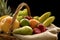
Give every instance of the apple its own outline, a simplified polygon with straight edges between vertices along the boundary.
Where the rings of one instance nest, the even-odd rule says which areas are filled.
[[[34,34],[38,34],[42,32],[41,31],[39,28],[34,28],[33,31]]]
[[[29,26],[30,24],[28,19],[21,19],[20,21],[20,25],[23,26]]]
[[[40,32],[43,32],[47,30],[46,27],[42,24],[38,24],[37,27],[38,28],[42,31]]]
[[[29,20],[33,18],[30,16],[25,16],[24,18],[28,19]]]

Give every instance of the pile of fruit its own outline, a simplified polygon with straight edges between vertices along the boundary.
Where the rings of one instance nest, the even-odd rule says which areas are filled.
[[[13,30],[12,33],[14,33],[14,34],[21,34],[21,35],[33,35],[33,34],[39,34],[45,32],[47,30],[48,30],[47,27],[49,27],[52,23],[54,21],[55,18],[55,16],[51,16],[51,12],[46,12],[46,13],[44,13],[42,16],[35,16],[33,17],[28,15],[28,10],[26,9],[21,10],[18,12],[18,14],[14,22],[13,25],[12,24],[13,28],[12,29]],[[9,32],[10,29],[12,27],[10,25],[13,19],[13,16],[10,16],[10,15],[6,15],[9,14],[10,12],[9,12],[11,10],[7,11],[8,9],[6,8],[6,4],[4,4],[4,1],[1,0],[1,2],[0,5],[2,5],[3,2],[3,6],[0,6],[0,10],[2,10],[3,9],[3,11],[0,11],[0,32],[2,32],[3,31],[5,33]],[[5,6],[4,5],[5,5]],[[1,8],[2,8],[2,9]],[[4,8],[4,9],[3,8]]]
[[[28,15],[27,9],[26,9],[19,11],[19,12],[17,16],[17,20],[18,20],[20,24],[20,28],[15,29],[14,28],[13,33],[17,34],[26,35],[38,34],[46,31],[47,29],[48,31],[47,27],[49,27],[54,20],[55,18],[55,16],[50,16],[51,14],[51,12],[47,12],[43,14],[43,15],[39,17],[40,16],[33,16],[35,17],[29,16]]]

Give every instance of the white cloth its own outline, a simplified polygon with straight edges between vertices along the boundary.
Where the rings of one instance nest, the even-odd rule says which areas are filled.
[[[13,35],[20,39],[23,40],[58,40],[58,36],[57,36],[60,31],[60,28],[57,27],[53,24],[51,24],[48,28],[48,30],[44,32],[39,34],[29,35],[23,35],[15,34]]]

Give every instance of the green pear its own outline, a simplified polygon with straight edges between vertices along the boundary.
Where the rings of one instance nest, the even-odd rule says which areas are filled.
[[[18,12],[18,16],[28,16],[28,12],[27,9],[23,9],[25,10],[22,10]]]
[[[17,20],[19,21],[25,17],[22,16],[17,16]]]
[[[22,26],[24,27],[13,30],[13,33],[17,34],[26,35],[31,35],[33,33],[33,29],[29,26]]]
[[[21,19],[20,21],[20,25],[23,26],[29,26],[30,24],[29,20],[27,19]]]
[[[33,18],[37,20],[38,20],[39,16],[34,16]]]
[[[21,10],[18,12],[17,19],[19,21],[25,17],[23,16],[28,16],[28,12],[27,9],[23,9],[25,10]]]

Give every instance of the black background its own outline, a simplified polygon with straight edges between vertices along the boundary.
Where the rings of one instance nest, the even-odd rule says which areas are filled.
[[[53,1],[51,0],[50,1],[48,0],[49,1],[44,0],[46,1],[42,0],[43,1],[37,0],[8,0],[8,7],[9,5],[12,9],[12,12],[14,12],[18,5],[23,2],[26,2],[29,6],[31,10],[31,15],[34,16],[39,16],[46,12],[51,11],[52,15],[54,15],[56,18],[54,22],[53,22],[56,26],[60,27],[60,2],[57,0],[58,1],[54,0]],[[59,33],[59,35],[60,35],[60,34]]]

